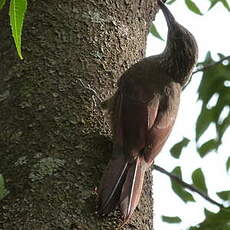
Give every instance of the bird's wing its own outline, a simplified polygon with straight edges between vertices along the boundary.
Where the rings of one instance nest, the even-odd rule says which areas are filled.
[[[143,152],[145,148],[148,136],[148,131],[149,127],[153,124],[156,118],[157,113],[159,104],[159,96],[152,97],[150,101],[146,102],[141,101],[139,97],[131,97],[128,95],[123,94],[122,99],[122,104],[120,112],[121,126],[118,130],[122,131],[122,141],[123,147],[121,148],[122,152],[121,152],[126,158],[128,163],[126,171],[126,175],[122,188],[120,198],[120,209],[125,222],[128,220],[134,211],[139,201],[142,189],[144,178],[145,172],[148,167],[143,156]],[[150,111],[148,105],[150,102],[152,106]]]
[[[144,148],[146,140],[147,135],[148,123],[148,112],[146,104],[143,104],[137,101],[135,101],[131,99],[126,96],[124,96],[122,104],[123,104],[122,109],[122,126],[124,142],[124,153],[129,154],[134,157],[138,155],[140,151]]]
[[[157,154],[159,153],[167,139],[171,131],[174,124],[176,118],[180,100],[181,86],[177,83],[171,83],[171,84],[167,89],[167,93],[163,94],[161,98],[158,109],[156,118],[155,119],[150,125],[150,129],[148,131],[148,135],[146,143],[146,147],[144,153],[145,160],[151,165],[153,161]],[[155,106],[150,105],[148,108],[149,111],[153,111],[155,112]]]
[[[124,154],[128,157],[130,156],[131,158],[136,156],[144,149],[146,142],[149,128],[150,124],[154,123],[158,109],[159,102],[160,96],[155,92],[154,85],[152,82],[149,84],[150,79],[149,74],[145,72],[150,68],[145,66],[144,68],[140,61],[134,65],[127,71],[123,74],[118,83],[119,87],[118,93],[116,99],[116,104],[113,111],[115,115],[113,123],[115,131],[115,139],[119,140],[119,144],[120,143],[124,150]],[[148,105],[151,101],[152,106],[150,111]]]

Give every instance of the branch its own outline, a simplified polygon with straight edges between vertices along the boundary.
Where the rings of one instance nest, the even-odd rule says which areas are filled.
[[[193,75],[198,72],[204,71],[211,67],[215,66],[222,63],[224,60],[230,60],[230,56],[227,56],[223,58],[218,61],[204,66],[195,70],[192,74]]]
[[[158,171],[162,173],[167,175],[168,176],[173,180],[180,184],[184,187],[192,191],[197,193],[202,197],[213,204],[214,204],[220,207],[221,208],[226,208],[223,205],[210,198],[208,195],[203,193],[193,186],[185,182],[180,178],[178,176],[174,175],[171,173],[167,171],[161,167],[157,165],[153,165],[153,168]]]

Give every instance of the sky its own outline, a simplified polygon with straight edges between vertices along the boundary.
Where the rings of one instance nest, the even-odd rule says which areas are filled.
[[[176,122],[173,130],[168,141],[159,155],[154,162],[169,171],[171,171],[178,165],[182,167],[183,178],[186,182],[191,183],[191,173],[196,169],[201,167],[206,177],[206,183],[209,189],[209,196],[219,202],[222,201],[214,194],[219,191],[229,190],[230,186],[230,176],[226,174],[225,165],[226,160],[229,155],[229,149],[227,146],[227,136],[230,137],[230,129],[227,130],[223,140],[223,144],[220,148],[218,154],[214,153],[210,153],[203,160],[198,156],[195,142],[190,143],[188,147],[183,152],[181,158],[177,160],[171,157],[169,151],[172,146],[184,137],[195,140],[195,123],[200,110],[201,104],[198,100],[197,90],[201,79],[201,74],[199,73],[194,75],[191,82],[182,95],[180,108]],[[218,60],[217,53],[221,53],[225,55],[230,55],[230,31],[227,27],[230,21],[230,13],[219,3],[212,9],[208,12],[209,4],[209,0],[204,1],[196,1],[200,9],[205,14],[202,16],[197,15],[188,10],[183,1],[177,1],[168,7],[175,17],[177,21],[188,29],[195,37],[197,41],[199,49],[199,61],[203,61],[208,50],[212,51],[214,59]],[[172,191],[170,181],[168,177],[156,171],[153,172],[154,180],[153,192],[154,194],[154,230],[185,230],[189,227],[202,222],[204,218],[203,209],[206,208],[213,212],[217,212],[219,209],[199,196],[193,193],[196,203],[190,202],[186,204]],[[157,54],[162,52],[165,46],[165,41],[161,41],[149,34],[146,56]],[[167,27],[164,17],[159,11],[154,22],[161,35],[166,39],[167,31]],[[170,216],[179,216],[182,220],[182,224],[167,224],[161,221],[161,215]],[[215,129],[212,125],[206,134],[200,140],[208,140],[215,135]]]

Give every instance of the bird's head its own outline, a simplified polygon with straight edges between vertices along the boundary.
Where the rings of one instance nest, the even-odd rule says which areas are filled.
[[[198,49],[196,41],[193,35],[184,27],[177,22],[172,14],[162,1],[158,0],[158,3],[163,13],[167,23],[168,29],[168,33],[166,49],[165,48],[164,55],[170,60],[165,60],[169,63],[169,69],[177,75],[178,80],[181,84],[185,84],[197,60],[198,56]],[[172,66],[170,66],[170,63],[172,63]]]

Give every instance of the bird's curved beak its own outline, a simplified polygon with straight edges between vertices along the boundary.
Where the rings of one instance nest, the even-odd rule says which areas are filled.
[[[172,29],[174,26],[176,22],[174,17],[169,10],[162,1],[163,0],[158,0],[158,3],[166,19],[167,24],[169,29]]]

